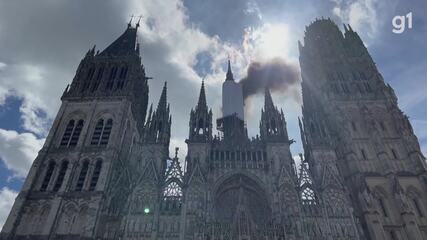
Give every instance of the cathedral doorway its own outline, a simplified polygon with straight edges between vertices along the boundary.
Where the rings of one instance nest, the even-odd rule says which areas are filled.
[[[266,193],[262,187],[253,179],[243,174],[236,174],[223,181],[216,191],[214,202],[214,211],[215,221],[229,230],[232,235],[239,236],[238,239],[250,239],[255,233],[256,229],[260,229],[262,225],[264,225],[270,222],[271,214],[271,208],[270,208]]]

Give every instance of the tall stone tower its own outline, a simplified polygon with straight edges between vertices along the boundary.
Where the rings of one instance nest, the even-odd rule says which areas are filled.
[[[122,205],[126,203],[131,185],[127,176],[128,157],[133,147],[133,142],[142,136],[148,98],[148,88],[144,68],[141,63],[137,34],[138,24],[134,27],[129,24],[125,32],[102,52],[91,49],[81,61],[71,85],[63,93],[61,106],[43,147],[34,162],[1,233],[1,239],[90,239],[119,227],[122,215]]]
[[[350,26],[344,26],[344,35],[330,19],[322,19],[314,22],[305,29],[304,46],[299,44],[303,99],[303,120],[302,135],[306,162],[313,171],[315,181],[323,184],[327,181],[338,183],[331,186],[326,208],[339,209],[347,194],[353,205],[357,222],[361,224],[363,237],[370,239],[427,239],[427,223],[426,219],[427,193],[425,159],[420,150],[419,144],[407,116],[399,109],[396,96],[391,86],[385,83],[375,64],[359,36]],[[331,175],[330,180],[325,180],[324,175]]]

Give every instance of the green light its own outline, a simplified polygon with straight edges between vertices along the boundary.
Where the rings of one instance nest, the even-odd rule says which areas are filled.
[[[144,212],[145,214],[149,214],[150,213],[150,209],[148,208],[144,208]]]

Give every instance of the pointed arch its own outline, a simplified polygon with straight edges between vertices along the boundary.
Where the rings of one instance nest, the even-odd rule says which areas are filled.
[[[59,191],[63,183],[65,176],[66,173],[68,168],[69,162],[66,160],[64,160],[61,165],[56,181],[55,185],[54,186],[53,191]]]
[[[303,205],[316,205],[318,204],[318,200],[317,195],[313,186],[313,181],[311,175],[309,171],[308,164],[307,162],[303,162],[302,164],[301,162],[299,181],[300,193],[300,197]]]
[[[56,163],[54,161],[50,161],[49,163],[41,186],[40,191],[46,191],[48,187],[52,176],[56,166]]]
[[[85,181],[88,171],[89,166],[89,162],[86,158],[86,160],[84,160],[80,171],[79,177],[78,177],[75,189],[75,191],[82,191]]]
[[[102,167],[102,159],[98,159],[96,162],[94,170],[92,174],[92,175],[89,187],[89,191],[94,191],[96,188],[98,182]]]
[[[80,135],[84,124],[84,120],[80,119],[77,123],[77,124],[74,129],[72,134],[71,137],[70,141],[68,145],[71,146],[76,146],[78,142],[79,138]]]
[[[70,120],[67,125],[64,132],[60,145],[63,146],[68,146],[69,141],[71,137],[71,135],[75,126],[75,120]]]
[[[106,122],[103,118],[100,118],[97,122],[97,123],[94,129],[91,141],[91,145],[99,146],[100,145],[105,147],[108,143],[111,132],[113,125],[113,121],[110,117]]]

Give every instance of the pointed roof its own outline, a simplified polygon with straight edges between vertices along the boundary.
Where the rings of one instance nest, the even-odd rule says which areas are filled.
[[[264,110],[270,109],[274,109],[274,105],[271,94],[270,95],[270,91],[267,86],[265,89],[265,101]]]
[[[134,54],[136,53],[137,43],[137,26],[135,27],[131,27],[130,23],[129,23],[127,28],[123,34],[112,43],[104,50],[100,53],[101,57],[102,55],[109,56],[122,56]]]
[[[165,82],[163,88],[160,99],[158,103],[158,105],[157,110],[162,109],[166,109],[167,107],[167,82]]]
[[[341,182],[337,175],[336,174],[331,168],[331,166],[329,166],[329,163],[325,163],[323,166],[322,185],[323,188],[329,187],[333,187],[334,186],[340,188],[342,187]]]
[[[230,60],[228,60],[228,67],[226,77],[226,81],[234,81],[233,72],[232,74]]]
[[[197,108],[204,106],[206,106],[206,96],[205,92],[204,81],[202,81],[202,83],[200,91],[198,103]]]

